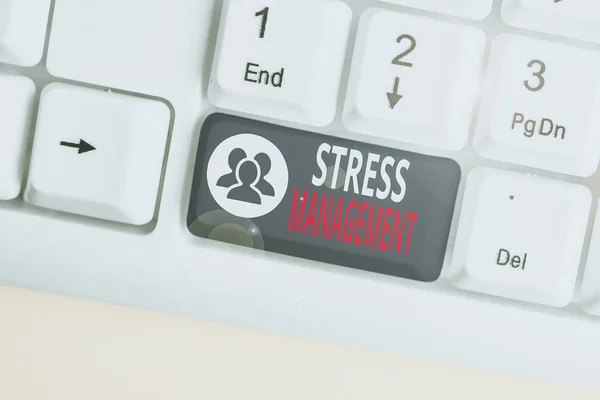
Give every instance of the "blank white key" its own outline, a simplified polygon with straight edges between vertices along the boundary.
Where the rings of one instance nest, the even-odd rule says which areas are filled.
[[[214,0],[58,0],[55,4],[48,54],[47,67],[50,73],[59,77],[142,93],[163,96],[174,102],[173,92],[177,93],[183,87],[198,96],[199,89],[194,84],[199,85],[206,55],[208,25],[205,16],[212,13]]]
[[[483,19],[489,15],[493,4],[493,0],[415,0],[379,0],[385,2],[407,6],[436,12],[478,20]]]
[[[430,18],[413,16],[377,9],[369,9],[361,17],[353,59],[343,118],[348,129],[355,132],[450,150],[458,150],[465,146],[469,134],[474,102],[478,90],[485,42],[485,35],[478,29],[440,22]]]
[[[487,294],[558,307],[566,306],[572,300],[591,203],[591,193],[586,187],[533,176],[484,168],[476,168],[468,176],[451,269],[452,280],[458,287]]]
[[[596,0],[508,0],[504,0],[502,4],[502,18],[508,25],[531,30],[600,43],[600,2]]]
[[[342,71],[351,21],[351,10],[344,2],[336,0],[305,0],[301,1],[275,0],[225,0],[223,7],[216,53],[213,66],[208,95],[212,103],[218,107],[317,126],[325,126],[334,119]]]
[[[498,37],[494,42],[482,98],[482,102],[474,145],[477,151],[484,157],[584,177],[590,176],[596,171],[600,158],[600,142],[597,135],[600,129],[600,77],[600,53],[579,49],[557,44],[506,34]]]
[[[596,215],[591,240],[589,246],[589,251],[586,263],[586,267],[581,292],[581,305],[584,310],[593,315],[600,316],[600,202],[596,209]]]
[[[0,0],[0,61],[23,66],[32,66],[37,64],[42,58],[48,19],[50,4],[50,0]]]
[[[161,102],[91,89],[61,84],[52,84],[43,89],[36,129],[26,200],[42,207],[114,221],[138,225],[142,225],[151,221],[154,214],[170,120],[170,112],[167,106]]]
[[[26,148],[30,134],[31,122],[35,99],[35,84],[30,79],[25,77],[0,74],[0,196],[0,200],[10,200],[16,198],[21,190],[25,164],[25,158]]]

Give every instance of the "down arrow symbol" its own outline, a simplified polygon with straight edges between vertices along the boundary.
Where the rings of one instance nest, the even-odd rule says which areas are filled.
[[[398,103],[402,98],[403,96],[398,94],[399,84],[399,79],[400,78],[396,77],[394,83],[394,87],[392,92],[388,92],[387,95],[389,103],[389,107],[393,110]]]

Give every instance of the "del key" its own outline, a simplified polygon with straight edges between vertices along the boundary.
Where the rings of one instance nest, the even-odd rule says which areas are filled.
[[[221,114],[214,114],[205,121],[200,138],[187,224],[191,232],[198,236],[267,251],[427,282],[437,280],[442,267],[461,173],[459,166],[452,160],[427,156],[340,138],[312,133]]]

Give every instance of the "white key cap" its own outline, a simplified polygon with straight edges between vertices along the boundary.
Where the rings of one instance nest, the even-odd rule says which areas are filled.
[[[212,12],[214,0],[58,0],[55,5],[47,62],[48,71],[55,76],[121,89],[165,97],[171,101],[175,101],[171,93],[178,93],[182,86],[198,97],[206,49],[208,42],[206,35],[209,29],[202,16]],[[198,19],[190,18],[189,15],[199,15]]]
[[[490,13],[493,4],[493,0],[415,0],[379,0],[385,2],[422,9],[476,20],[480,20],[486,18]]]
[[[466,289],[508,298],[559,307],[565,306],[572,300],[591,203],[591,193],[586,187],[533,176],[477,167],[468,177],[451,268],[452,279],[456,286]]]
[[[25,77],[0,74],[0,196],[0,200],[11,200],[17,197],[21,190],[25,164],[25,158],[26,148],[30,134],[31,121],[35,99],[35,84],[30,79]]]
[[[51,84],[43,90],[35,135],[30,174],[25,200],[42,207],[114,221],[140,225],[150,222],[154,214],[170,120],[170,112],[167,106],[161,102],[62,84]]]
[[[596,0],[519,0],[504,0],[502,6],[502,18],[508,25],[536,31],[600,43],[600,2]]]
[[[365,134],[451,150],[459,150],[466,144],[473,111],[474,100],[478,90],[485,42],[485,37],[481,30],[409,15],[376,9],[369,9],[361,17],[344,112],[344,122],[349,130]]]
[[[582,50],[548,42],[524,38],[508,34],[497,37],[493,44],[492,53],[482,96],[482,102],[474,145],[479,154],[488,158],[584,177],[590,176],[596,171],[600,157],[600,142],[597,138],[600,129],[600,74],[600,53]]]
[[[600,202],[596,209],[596,215],[591,240],[589,245],[589,249],[581,293],[581,306],[586,312],[600,317]]]
[[[325,126],[334,119],[352,15],[348,5],[338,0],[305,0],[301,1],[275,0],[226,0],[224,3],[216,52],[208,94],[212,103],[218,107],[317,126]]]
[[[0,0],[0,61],[23,66],[32,66],[37,64],[42,58],[48,19],[50,4],[50,0]]]

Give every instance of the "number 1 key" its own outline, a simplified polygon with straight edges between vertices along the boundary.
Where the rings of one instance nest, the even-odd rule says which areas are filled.
[[[335,116],[342,72],[352,16],[349,6],[340,0],[306,0],[298,1],[276,0],[224,0],[219,33],[208,93],[209,98],[215,106],[227,109],[315,126],[325,126],[332,122]]]

